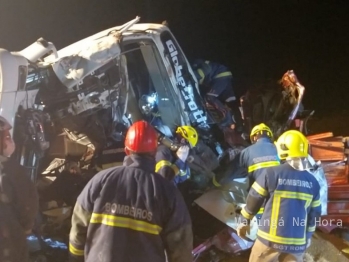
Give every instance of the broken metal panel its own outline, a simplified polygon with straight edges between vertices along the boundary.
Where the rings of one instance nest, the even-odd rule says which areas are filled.
[[[48,151],[48,154],[53,157],[64,159],[67,155],[74,156],[81,156],[85,153],[87,149],[87,145],[84,145],[77,142],[68,138],[67,135],[61,135],[54,138]]]
[[[299,111],[300,106],[304,96],[305,88],[299,81],[293,70],[288,70],[283,76],[281,80],[282,84],[285,89],[289,89],[292,93],[296,94],[297,92],[296,100],[294,104],[294,107],[288,118],[287,122],[285,126],[289,127]]]
[[[240,252],[251,248],[254,242],[252,241],[247,241],[239,237],[231,228],[227,227],[212,238],[212,241],[211,241],[214,246],[220,250],[222,250],[226,253],[231,254],[236,254]]]
[[[110,61],[115,58],[119,56],[121,51],[119,44],[119,39],[112,35],[110,35],[93,41],[87,42],[82,46],[80,50],[71,50],[71,56],[62,57],[58,62],[53,64],[53,68],[57,76],[63,84],[69,88],[77,85],[86,76]]]
[[[225,200],[222,190],[218,190],[214,189],[216,190],[211,190],[207,192],[194,201],[198,205],[206,211],[224,223],[232,229],[237,230],[238,225],[241,221],[241,216],[238,211],[245,206],[244,201],[241,201],[239,205],[237,201],[233,201],[236,203],[232,203]],[[246,235],[250,240],[254,240],[257,238],[258,222],[255,216],[251,221],[250,225],[251,227],[250,232]],[[246,239],[242,241],[247,241]]]

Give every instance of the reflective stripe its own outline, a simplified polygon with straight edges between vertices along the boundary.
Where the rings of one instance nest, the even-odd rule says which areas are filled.
[[[83,256],[84,254],[84,250],[82,250],[75,248],[70,242],[69,244],[69,249],[70,253],[72,253],[74,255],[79,256]]]
[[[199,74],[201,78],[199,79],[198,79],[200,84],[202,84],[205,78],[205,75],[202,69],[197,69],[197,73]]]
[[[316,228],[316,225],[312,226],[308,226],[307,231],[308,232],[315,232]]]
[[[271,236],[271,235],[267,233],[262,231],[263,230],[258,229],[257,234],[259,236],[266,240],[281,244],[294,245],[304,245],[306,242],[305,236],[302,238],[288,238],[277,236]]]
[[[225,101],[226,103],[227,101],[227,103],[232,101],[236,101],[236,97],[234,96],[230,96],[232,97],[228,97]]]
[[[158,162],[155,167],[155,172],[159,172],[159,170],[163,167],[167,166],[173,169],[173,170],[176,176],[177,175],[178,175],[180,171],[178,167],[170,162],[171,161],[164,160],[162,160]]]
[[[278,161],[266,161],[268,162],[263,162],[252,165],[251,164],[248,168],[248,171],[249,173],[259,169],[264,168],[275,166],[277,166],[281,163]]]
[[[186,176],[187,172],[184,170],[179,170],[178,175],[181,176]]]
[[[268,194],[268,192],[256,182],[254,182],[252,186],[252,187],[256,192],[262,196],[267,196]]]
[[[279,197],[288,198],[298,199],[308,201],[306,202],[311,202],[313,196],[310,194],[299,192],[275,190],[274,195],[275,197],[275,195]],[[307,203],[306,207],[309,207],[310,205],[310,203]]]
[[[143,221],[130,218],[123,217],[111,215],[103,214],[92,213],[90,223],[107,225],[108,226],[126,228],[155,235],[159,235],[162,229],[160,226]]]
[[[250,219],[251,220],[254,216],[246,212],[245,208],[242,208],[241,213],[241,215],[247,219]]]
[[[218,74],[213,78],[215,79],[223,77],[232,76],[232,73],[228,71],[225,71],[227,72],[223,72]]]
[[[260,208],[257,214],[263,214],[264,212],[264,207]]]
[[[220,187],[221,185],[222,184],[218,183],[215,176],[213,176],[212,181],[213,185],[217,187]]]
[[[218,95],[214,93],[210,93],[210,92],[205,95],[208,95],[215,97],[218,97]]]
[[[311,207],[317,207],[321,205],[321,204],[320,200],[316,200],[312,202]]]
[[[165,160],[162,160],[158,162],[155,167],[155,172],[158,172],[161,168],[165,166],[169,166],[169,167],[173,164],[169,161]]]
[[[301,193],[302,192],[282,191],[276,190],[275,192],[274,190],[274,195],[272,204],[271,221],[279,221],[279,215],[281,199],[283,198],[294,199],[302,200],[306,201],[305,207],[305,211],[309,206],[313,197],[311,194]],[[270,227],[270,235],[272,236],[276,236],[277,230],[277,225],[275,225]]]

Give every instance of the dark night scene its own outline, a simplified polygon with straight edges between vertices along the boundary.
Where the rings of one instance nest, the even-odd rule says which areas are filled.
[[[161,262],[269,262],[281,261],[310,262],[349,262],[349,18],[349,2],[345,0],[259,0],[219,0],[215,1],[183,0],[98,0],[0,0],[0,261],[35,262],[101,261],[106,262],[148,261]]]

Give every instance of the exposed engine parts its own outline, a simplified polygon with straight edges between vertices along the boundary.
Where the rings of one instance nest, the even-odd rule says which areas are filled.
[[[124,154],[124,136],[129,126],[139,120],[145,120],[158,129],[158,141],[176,152],[181,145],[175,138],[175,130],[181,126],[190,126],[197,131],[199,140],[195,147],[191,146],[188,162],[191,172],[191,178],[188,184],[188,203],[193,204],[193,196],[201,195],[208,187],[214,175],[238,154],[247,143],[242,134],[236,132],[230,128],[223,130],[216,124],[220,116],[205,102],[200,93],[199,84],[187,59],[168,27],[161,24],[137,24],[139,17],[125,24],[108,29],[81,40],[60,50],[56,50],[54,44],[41,38],[20,52],[10,52],[0,48],[0,99],[1,115],[12,121],[13,135],[16,145],[15,159],[27,168],[32,178],[38,185],[41,194],[42,216],[47,229],[56,232],[58,220],[59,229],[65,228],[73,205],[79,193],[91,177],[99,170],[108,166],[105,160],[114,159],[110,166],[121,165]],[[281,79],[282,87],[278,86],[249,91],[240,101],[247,134],[254,124],[262,122],[268,124],[276,135],[291,127],[300,110],[304,89],[291,69]],[[241,207],[244,191],[239,188],[214,195],[209,198],[218,201],[214,209],[206,210],[210,213],[215,213],[217,219],[234,229],[232,218]],[[230,244],[234,243],[235,247],[227,248],[236,252],[250,248],[252,243],[235,239]],[[205,195],[195,203],[203,209],[209,206]],[[235,237],[230,230],[225,230],[215,241],[219,244],[223,234],[230,234]],[[221,209],[220,203],[225,209]]]

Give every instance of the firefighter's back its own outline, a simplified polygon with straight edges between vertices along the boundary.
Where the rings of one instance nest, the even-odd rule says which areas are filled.
[[[180,223],[184,227],[190,224],[190,220],[185,209],[180,212],[176,207],[180,195],[174,185],[159,175],[151,172],[151,165],[145,161],[139,161],[136,156],[132,156],[131,164],[126,166],[113,168],[102,171],[94,178],[78,199],[78,203],[87,211],[91,210],[91,217],[87,235],[87,241],[85,247],[85,261],[125,262],[130,261],[166,261],[164,240],[171,231],[175,231]],[[178,214],[173,219],[173,213]]]

